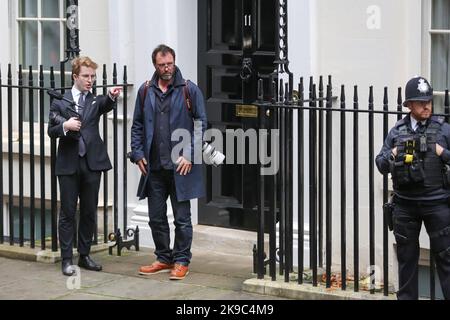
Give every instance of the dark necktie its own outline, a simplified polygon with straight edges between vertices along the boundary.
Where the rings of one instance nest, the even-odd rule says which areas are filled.
[[[418,124],[416,130],[417,133],[421,134],[425,133],[426,129],[426,124],[425,126],[422,122],[418,122]]]
[[[85,95],[82,93],[81,93],[79,98],[78,105],[78,113],[80,114],[81,118],[80,120],[84,119],[83,118],[85,103]],[[79,156],[81,157],[85,156],[86,152],[86,148],[84,140],[81,134],[80,133],[79,144]]]

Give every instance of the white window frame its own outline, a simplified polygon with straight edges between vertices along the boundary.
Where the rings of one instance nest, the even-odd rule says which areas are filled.
[[[42,17],[42,0],[35,0],[37,3],[37,17],[19,17],[20,0],[10,0],[12,12],[11,17],[13,34],[12,35],[12,40],[14,43],[11,56],[14,57],[14,68],[18,68],[18,65],[21,63],[20,58],[19,43],[20,45],[19,27],[20,23],[24,21],[36,21],[38,25],[37,34],[38,32],[38,54],[37,65],[32,66],[33,77],[36,85],[38,85],[39,73],[40,72],[39,67],[42,63],[42,42],[43,38],[42,31],[42,22],[59,22],[60,36],[60,61],[65,60],[66,38],[66,25],[67,21],[66,16],[66,7],[65,0],[57,0],[59,3],[59,18],[48,18]],[[12,74],[14,83],[17,83],[18,77],[18,70]],[[28,75],[29,67],[28,65],[22,65],[23,71],[24,74]],[[58,70],[54,70],[55,78],[59,78],[62,73]],[[50,70],[43,69],[44,76],[50,76]],[[28,133],[29,126],[24,124],[24,133]],[[35,122],[35,133],[39,128],[39,122]],[[66,70],[65,72],[66,76],[71,76],[71,70]],[[27,85],[28,78],[24,76],[24,85]],[[47,128],[47,119],[45,119],[45,128]],[[49,82],[44,85],[49,86]]]
[[[38,21],[38,61],[37,68],[42,62],[42,22],[59,22],[60,34],[60,61],[64,60],[65,56],[65,39],[66,25],[65,0],[59,0],[59,18],[42,18],[42,0],[37,0],[37,17],[19,17],[19,4],[20,0],[15,0],[15,18],[16,32],[15,31],[16,46],[15,47],[17,51],[16,53],[17,61],[19,61],[19,33],[18,31],[20,22],[27,21]],[[37,69],[32,72],[40,72]],[[47,74],[50,74],[49,70]],[[56,70],[55,73],[56,76]]]
[[[423,58],[422,65],[422,73],[427,76],[428,79],[431,79],[431,65],[432,35],[437,34],[450,34],[450,30],[445,29],[443,30],[436,29],[432,29],[432,0],[422,0],[422,44],[422,54]],[[445,91],[434,91],[434,95],[443,97],[445,95]]]

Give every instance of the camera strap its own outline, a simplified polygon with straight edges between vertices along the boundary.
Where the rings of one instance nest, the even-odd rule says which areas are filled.
[[[193,105],[192,102],[189,91],[189,80],[185,80],[185,85],[183,88],[183,93],[187,108],[192,118],[194,117]]]
[[[141,99],[141,109],[144,114],[144,109],[145,101],[151,82],[152,81],[148,80],[145,83],[144,89],[143,92],[143,96],[142,94],[140,101]]]

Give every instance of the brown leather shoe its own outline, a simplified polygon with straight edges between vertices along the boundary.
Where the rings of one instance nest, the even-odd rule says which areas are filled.
[[[185,278],[189,273],[189,269],[188,266],[184,266],[180,264],[175,264],[175,265],[171,271],[170,275],[170,279],[173,280],[181,280]]]
[[[166,272],[170,272],[171,270],[174,266],[173,264],[168,264],[157,261],[152,264],[153,265],[148,266],[144,266],[140,267],[139,274],[144,275],[151,275]]]

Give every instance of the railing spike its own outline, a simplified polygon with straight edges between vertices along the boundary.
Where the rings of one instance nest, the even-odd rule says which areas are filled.
[[[264,100],[264,94],[263,83],[263,79],[259,79],[258,82],[257,93],[258,101],[261,102]]]
[[[271,101],[272,103],[276,103],[277,97],[277,85],[276,81],[272,81],[271,90],[272,91],[271,94]]]
[[[126,64],[124,67],[123,74],[123,79],[124,83],[127,83],[128,79],[127,68]]]
[[[278,102],[283,102],[284,96],[284,83],[283,79],[280,79],[279,93]]]
[[[388,104],[388,87],[385,87],[384,90],[383,104],[386,105]]]
[[[303,104],[304,100],[304,78],[302,77],[300,78],[299,89],[299,104]]]

